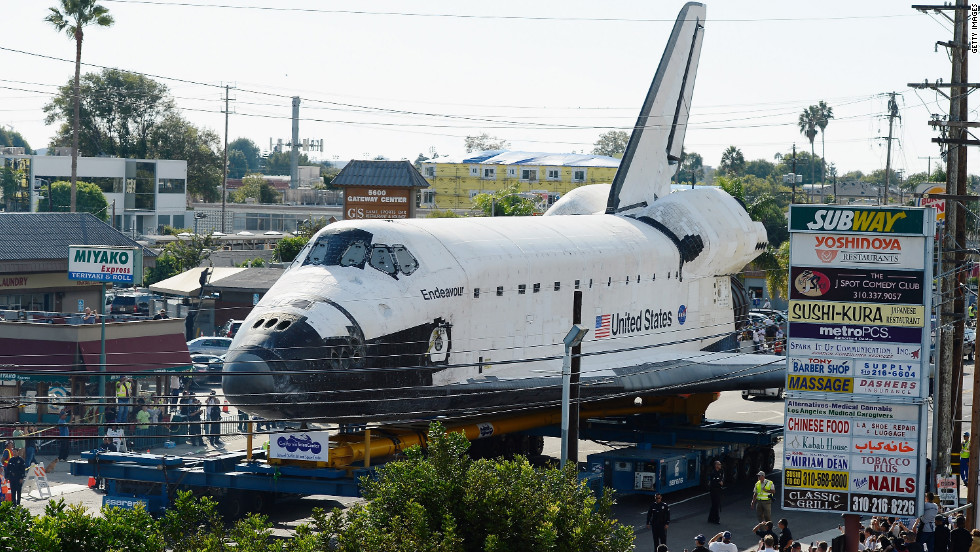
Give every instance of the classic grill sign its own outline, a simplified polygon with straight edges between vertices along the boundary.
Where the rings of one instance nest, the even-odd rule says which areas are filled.
[[[920,209],[857,208],[820,205],[818,206],[794,206],[790,218],[790,231],[819,232],[854,233],[864,232],[871,233],[923,235],[924,231],[924,211]]]
[[[815,301],[791,301],[789,309],[789,321],[794,322],[804,322],[850,324],[870,324],[906,327],[922,327],[924,323],[924,305],[886,305]]]
[[[140,248],[126,247],[91,246],[69,246],[69,254],[68,279],[73,280],[96,281],[135,284],[142,283],[142,256]]]

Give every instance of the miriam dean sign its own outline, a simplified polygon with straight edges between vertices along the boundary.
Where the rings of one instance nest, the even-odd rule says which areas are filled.
[[[142,276],[143,268],[141,248],[133,247],[81,246],[69,246],[68,275],[69,280],[94,281],[120,283],[136,285],[142,283]]]

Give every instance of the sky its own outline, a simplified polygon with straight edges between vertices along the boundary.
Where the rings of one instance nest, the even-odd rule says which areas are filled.
[[[223,86],[232,86],[228,138],[247,137],[266,150],[272,139],[290,140],[291,96],[300,96],[300,138],[323,139],[325,152],[309,154],[321,160],[382,157],[413,160],[419,156],[464,154],[464,137],[485,132],[509,141],[511,149],[542,152],[589,152],[602,132],[632,128],[682,2],[661,0],[469,1],[191,0],[99,0],[116,19],[111,28],[87,27],[82,51],[83,73],[110,67],[144,73],[167,85],[183,115],[195,124],[224,134]],[[705,163],[716,167],[724,149],[735,144],[749,161],[811,146],[796,124],[801,110],[824,99],[836,115],[825,131],[826,159],[841,172],[885,168],[888,92],[896,92],[901,117],[894,126],[893,166],[910,174],[938,164],[939,148],[929,140],[937,135],[927,124],[931,113],[946,114],[950,103],[931,90],[912,90],[907,83],[951,79],[948,53],[935,42],[952,40],[952,25],[940,15],[919,13],[903,2],[870,0],[805,2],[726,0],[707,3],[707,22],[685,148],[702,155]],[[74,68],[74,42],[43,20],[56,0],[0,0],[0,125],[20,132],[34,148],[46,147],[56,127],[45,125],[43,109],[57,87],[70,81]],[[980,153],[973,147],[970,173],[980,173]],[[980,117],[971,101],[971,120]]]

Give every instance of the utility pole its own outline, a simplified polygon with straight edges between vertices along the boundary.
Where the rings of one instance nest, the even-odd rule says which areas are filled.
[[[950,83],[909,83],[913,88],[931,88],[950,99],[950,110],[947,122],[935,117],[928,124],[947,131],[948,137],[932,138],[932,142],[948,146],[947,161],[947,182],[946,211],[942,248],[943,254],[940,275],[940,298],[935,303],[939,309],[941,334],[936,379],[934,427],[937,454],[933,465],[935,474],[950,474],[952,449],[959,444],[958,438],[961,433],[962,409],[962,389],[963,333],[965,319],[963,290],[966,282],[964,251],[966,247],[964,202],[966,194],[966,176],[967,145],[980,145],[980,141],[967,138],[966,128],[979,125],[967,121],[969,89],[980,86],[969,82],[967,60],[970,50],[968,26],[968,14],[970,7],[966,0],[956,0],[955,5],[912,5],[914,9],[924,12],[935,11],[953,22],[954,36],[951,42],[936,42],[949,50],[952,64]],[[968,502],[976,503],[977,459],[971,454],[970,480],[964,483],[968,491]],[[966,510],[968,527],[974,527],[975,508]],[[976,452],[980,440],[973,439],[971,449]],[[980,397],[978,390],[974,388],[974,398]],[[946,11],[954,11],[954,17],[950,18]],[[941,88],[949,88],[950,92],[947,96]]]
[[[224,150],[223,175],[222,180],[222,199],[221,222],[220,228],[222,233],[226,232],[225,222],[228,166],[228,141],[229,105],[230,97],[229,99],[230,86],[225,84],[225,107],[223,111],[225,115]]]
[[[791,203],[796,204],[796,174],[797,170],[796,155],[796,148],[794,142],[792,147],[793,161],[793,174],[792,195],[792,199]],[[812,164],[812,158],[811,161]]]
[[[299,158],[299,115],[300,97],[297,96],[292,98],[292,140],[291,155],[290,159],[291,163],[291,168],[290,189],[297,189],[299,186],[298,162]]]
[[[931,160],[932,156],[928,156],[924,157],[921,156],[917,158],[920,159],[926,159],[928,160],[927,165],[927,177],[926,181],[930,181],[932,173],[931,170]]]
[[[896,99],[896,92],[891,92],[889,95],[888,107],[889,129],[887,140],[886,157],[885,180],[883,196],[884,200],[883,204],[887,205],[889,201],[891,162],[891,150],[893,138],[893,124],[896,117],[900,119]]]

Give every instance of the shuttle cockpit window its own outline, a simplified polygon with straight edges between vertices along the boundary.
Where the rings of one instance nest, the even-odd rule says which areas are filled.
[[[412,253],[403,245],[397,244],[390,246],[383,244],[371,244],[372,234],[362,230],[355,229],[327,232],[306,246],[293,264],[329,266],[356,267],[363,269],[367,263],[373,268],[395,278],[399,272],[405,275],[410,275],[418,269],[419,263]]]
[[[398,270],[406,275],[410,275],[419,267],[418,262],[414,256],[408,250],[404,245],[396,244],[391,247],[391,251],[395,258],[397,264]]]

